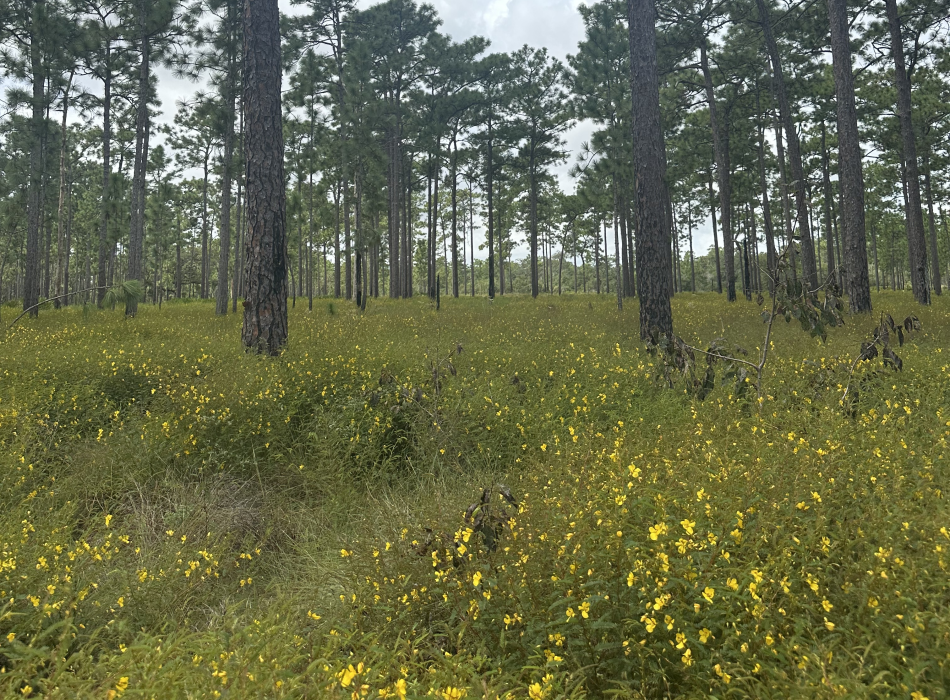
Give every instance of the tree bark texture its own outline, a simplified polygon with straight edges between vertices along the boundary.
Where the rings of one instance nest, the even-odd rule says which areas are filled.
[[[281,101],[281,61],[278,0],[245,0],[244,67],[243,96],[245,124],[246,236],[245,294],[242,342],[247,350],[274,355],[279,354],[288,336],[286,222]]]
[[[826,130],[824,121],[821,121],[821,133],[823,196],[823,226],[825,235],[828,267],[828,277],[834,279],[839,285],[843,282],[840,270],[836,269],[835,260],[834,236],[832,228],[832,201],[833,195],[830,174],[829,156],[826,141]]]
[[[937,241],[931,166],[929,153],[925,151],[924,156],[924,165],[925,169],[924,176],[925,188],[928,211],[929,238],[931,265],[932,288],[938,296],[942,294],[942,283]]]
[[[102,151],[102,188],[97,267],[97,306],[101,307],[106,293],[105,283],[108,252],[108,229],[110,198],[111,164],[111,116],[112,82],[111,41],[107,39],[105,49],[103,116]]]
[[[58,297],[69,291],[63,288],[66,283],[67,247],[66,242],[66,216],[64,210],[66,204],[67,186],[67,161],[68,139],[67,119],[68,115],[69,96],[75,71],[71,71],[63,96],[63,103],[61,127],[61,145],[59,171],[59,192],[57,222],[57,273],[55,293]],[[58,308],[61,302],[57,301],[54,305]],[[63,303],[68,302],[68,298],[64,298]]]
[[[233,124],[234,120],[233,97],[230,93],[230,80],[226,98],[225,132],[224,137],[224,151],[222,161],[222,185],[219,241],[220,245],[218,267],[218,281],[216,289],[216,314],[223,315],[228,313],[229,290],[228,277],[230,250],[231,206],[232,172],[234,133]]]
[[[136,142],[131,193],[130,232],[128,255],[128,280],[144,280],[144,238],[145,198],[149,124],[148,115],[150,60],[150,41],[147,32],[147,20],[148,6],[145,0],[141,0],[139,11],[141,59],[138,78],[136,118]],[[126,301],[126,315],[131,317],[137,313],[138,298],[131,294]]]
[[[778,256],[775,244],[774,230],[768,194],[768,183],[766,177],[764,154],[764,128],[760,125],[758,132],[758,165],[766,243],[766,261],[769,280],[769,291],[774,292],[774,279],[776,274],[778,262]]]
[[[835,82],[838,136],[839,182],[842,234],[840,262],[844,269],[844,290],[849,298],[849,306],[852,313],[868,313],[872,310],[868,267],[862,155],[858,130],[849,36],[849,26],[847,12],[847,0],[828,0],[834,78]]]
[[[779,109],[787,140],[792,180],[791,184],[794,189],[802,257],[803,280],[809,291],[816,290],[818,286],[818,277],[814,246],[809,224],[804,170],[799,137],[793,121],[785,84],[781,60],[771,25],[769,13],[764,0],[755,0],[766,44],[772,65],[775,92],[779,105]]]
[[[901,131],[902,148],[905,164],[905,181],[907,188],[907,233],[912,289],[916,300],[922,304],[930,304],[930,292],[926,277],[927,257],[922,212],[920,185],[920,177],[911,112],[911,89],[909,77],[906,70],[900,23],[897,9],[896,0],[885,0],[885,6],[891,38],[891,49],[895,67],[895,81],[897,92],[897,108]]]
[[[645,339],[653,330],[670,335],[673,329],[670,299],[672,290],[671,251],[671,231],[665,205],[668,200],[664,143],[660,117],[658,72],[656,59],[655,10],[654,0],[627,0],[629,34],[633,127],[633,155],[637,228],[636,253],[641,337]]]
[[[728,134],[724,134],[719,123],[705,40],[700,45],[701,66],[704,78],[706,96],[709,110],[719,190],[720,210],[720,223],[723,239],[725,262],[725,273],[727,285],[727,301],[736,301],[736,292],[734,262],[734,238],[732,234],[731,211],[731,184],[728,148]],[[717,275],[719,274],[717,255]]]
[[[44,133],[46,126],[44,110],[46,81],[45,67],[38,35],[40,31],[39,25],[45,16],[45,1],[39,0],[32,4],[32,33],[30,47],[30,56],[32,80],[31,131],[32,148],[30,153],[27,210],[27,230],[23,304],[24,311],[30,310],[30,316],[37,316],[41,283],[40,274],[40,237],[42,200],[41,196],[42,184]]]

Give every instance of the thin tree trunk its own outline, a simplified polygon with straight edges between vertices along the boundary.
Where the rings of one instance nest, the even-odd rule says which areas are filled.
[[[175,282],[175,291],[176,299],[182,298],[182,274],[181,251],[182,229],[180,211],[176,218],[177,222],[176,255]]]
[[[831,201],[833,196],[830,175],[829,158],[826,143],[826,130],[824,121],[822,120],[821,125],[822,174],[823,182],[823,212],[824,220],[823,225],[826,241],[828,277],[835,278],[836,285],[843,286],[843,282],[835,265],[835,256],[834,237],[832,231],[832,210]]]
[[[716,290],[720,295],[723,291],[722,284],[719,239],[717,229],[717,225],[715,205],[715,195],[713,187],[713,182],[712,173],[710,169],[708,176],[709,202],[714,240],[714,246],[716,269]]]
[[[938,251],[933,191],[932,186],[930,160],[930,153],[925,151],[923,162],[924,168],[924,180],[928,211],[931,266],[931,274],[933,290],[938,296],[942,294],[942,285]]]
[[[538,233],[537,210],[537,184],[536,179],[534,145],[533,140],[530,146],[530,151],[528,171],[529,179],[529,237],[530,259],[530,277],[532,297],[537,297],[539,292],[538,267]],[[598,294],[599,292],[599,281],[598,283]]]
[[[473,184],[470,180],[469,185],[469,240],[470,250],[471,272],[471,295],[473,298],[476,294],[476,270],[474,252],[474,195]]]
[[[244,278],[243,244],[244,236],[243,177],[238,176],[237,181],[237,187],[236,210],[237,218],[235,230],[233,277],[232,313],[236,312],[238,298],[243,294]],[[243,101],[239,101],[239,129],[238,134],[243,145]],[[239,162],[243,162],[243,146],[239,151]]]
[[[230,248],[232,172],[234,135],[234,97],[232,91],[236,78],[235,56],[230,55],[228,67],[227,86],[223,93],[225,105],[225,126],[222,171],[222,187],[219,242],[218,281],[216,291],[216,314],[223,315],[228,313],[229,290],[228,279]],[[229,19],[233,3],[228,3]],[[233,41],[229,41],[229,47],[233,45]],[[235,266],[235,277],[237,271]]]
[[[73,190],[72,171],[72,165],[67,166],[66,221],[65,248],[65,258],[63,262],[63,292],[64,294],[69,292],[70,279],[71,243],[73,219],[72,194]],[[68,296],[63,301],[64,306],[68,306]]]
[[[885,6],[891,38],[891,49],[895,67],[895,83],[897,91],[897,109],[901,130],[902,150],[904,162],[904,178],[907,188],[907,205],[906,210],[908,247],[912,289],[916,300],[921,304],[930,304],[930,292],[926,277],[927,259],[920,190],[920,178],[912,119],[911,85],[906,69],[900,22],[897,9],[896,0],[885,0]]]
[[[704,78],[706,96],[709,110],[719,189],[720,210],[721,216],[720,221],[723,239],[725,260],[725,272],[727,287],[727,301],[736,301],[733,241],[731,214],[731,183],[729,159],[729,135],[719,124],[716,103],[706,47],[705,37],[700,46],[701,66]],[[717,276],[720,274],[717,249]],[[721,277],[718,287],[721,293]]]
[[[204,157],[202,189],[201,258],[200,291],[200,298],[204,299],[208,297],[209,289],[209,260],[208,237],[208,209],[207,204],[208,196],[209,174],[209,165],[210,151],[206,149]]]
[[[341,186],[339,181],[334,186],[335,227],[334,248],[334,298],[340,298],[341,294],[341,271],[342,267],[341,252],[341,232],[342,220],[341,201]]]
[[[133,169],[129,247],[128,248],[128,280],[144,280],[144,233],[145,201],[149,127],[148,103],[150,82],[150,39],[147,33],[147,4],[145,0],[140,0],[139,21],[140,25],[141,59],[138,78],[135,158]],[[130,317],[137,313],[138,298],[131,294],[126,303],[126,315]]]
[[[872,309],[870,294],[870,282],[868,273],[863,168],[858,128],[851,58],[847,0],[828,0],[834,78],[835,82],[839,154],[839,194],[841,202],[842,249],[839,261],[843,269],[844,289],[849,298],[849,307],[852,313],[869,313]]]
[[[451,196],[452,215],[451,233],[452,239],[451,251],[452,257],[452,293],[455,298],[459,298],[459,272],[457,230],[457,163],[458,155],[457,136],[453,134],[452,147],[451,179],[452,181]]]
[[[353,260],[353,242],[352,237],[353,233],[350,229],[350,183],[348,178],[343,180],[343,272],[344,276],[343,285],[343,290],[346,294],[347,299],[353,299],[353,272],[352,268]]]
[[[617,196],[615,188],[614,193],[615,197],[614,210],[614,223],[613,228],[614,232],[615,254],[615,270],[616,278],[615,282],[617,299],[618,310],[622,310],[623,306],[622,268],[620,260],[620,238],[618,216],[616,198]],[[560,267],[559,265],[558,284],[558,294],[560,294]],[[561,253],[561,262],[563,262],[563,247]]]
[[[620,229],[621,259],[623,296],[631,296],[630,257],[630,252],[628,248],[628,234],[626,210],[627,208],[624,199],[624,192],[623,181],[614,178],[615,211],[616,211]]]
[[[97,294],[97,305],[101,308],[106,291],[105,285],[108,250],[108,230],[110,199],[111,161],[110,155],[111,143],[111,89],[112,77],[111,54],[111,40],[107,38],[105,45],[104,88],[103,112],[102,149],[102,187],[98,249],[97,272],[98,285]]]
[[[500,207],[497,213],[498,219],[498,247],[500,292],[503,296],[505,292],[504,240],[503,219],[503,213]]]
[[[768,184],[766,176],[764,153],[764,128],[760,125],[758,129],[758,164],[766,243],[766,261],[769,280],[768,284],[770,292],[774,292],[774,279],[777,271],[778,259],[774,237],[774,231],[768,194]]]
[[[875,279],[876,291],[880,293],[880,285],[879,264],[877,240],[876,230],[873,224],[873,220],[872,218],[871,230],[872,242],[874,259]]]
[[[45,16],[45,0],[36,0],[32,4],[33,14],[33,30],[30,46],[30,55],[32,86],[31,121],[31,140],[27,210],[27,228],[23,302],[24,311],[29,310],[31,316],[37,316],[41,285],[40,252],[43,158],[46,123],[44,116],[44,105],[46,97],[46,79],[44,58],[37,35],[40,30],[38,26],[41,17]]]
[[[774,128],[775,133],[777,157],[779,162],[780,188],[782,197],[784,227],[785,231],[785,245],[790,248],[792,280],[797,279],[797,250],[792,244],[793,229],[790,200],[788,194],[788,186],[785,154],[781,127],[776,117]]]
[[[68,113],[69,95],[74,74],[74,69],[70,74],[64,91],[61,126],[60,181],[57,222],[57,278],[55,290],[56,297],[67,291],[64,287],[66,283],[66,269],[67,249],[65,235],[64,207],[65,205],[67,184],[66,179],[68,139],[67,117]],[[60,304],[58,302],[54,305],[58,308]]]
[[[691,216],[691,203],[687,200],[687,220],[690,260],[691,282],[691,291],[695,294],[697,290],[696,288],[695,265],[693,243],[693,226]]]
[[[493,299],[495,295],[495,268],[494,213],[493,206],[494,202],[493,179],[493,158],[492,125],[491,113],[487,121],[487,175],[486,179],[487,187],[488,261],[488,299]]]
[[[793,121],[785,84],[781,59],[772,30],[771,21],[764,0],[755,0],[766,44],[772,65],[775,91],[788,143],[790,165],[796,201],[802,256],[803,279],[810,292],[818,288],[818,279],[814,246],[809,226],[807,201],[805,190],[805,178],[799,138]]]

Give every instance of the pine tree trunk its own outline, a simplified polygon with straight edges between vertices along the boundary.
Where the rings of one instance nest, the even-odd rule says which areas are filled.
[[[67,120],[70,91],[74,74],[71,70],[64,93],[61,126],[61,146],[59,174],[60,178],[57,224],[57,276],[55,290],[55,296],[59,297],[66,293],[64,286],[66,282],[66,269],[67,249],[65,237],[65,220],[64,211],[67,185],[66,178],[68,139]],[[61,304],[58,299],[53,305],[58,308]],[[68,301],[67,297],[64,301]]]
[[[216,315],[226,315],[228,311],[229,291],[228,279],[230,251],[232,173],[234,138],[234,95],[232,91],[237,80],[236,69],[236,57],[229,54],[228,73],[222,96],[225,104],[225,128],[222,159],[222,187],[219,244],[218,279],[216,291]],[[233,5],[229,2],[228,9],[229,21]],[[228,46],[233,46],[233,37]],[[237,275],[237,269],[235,265],[235,278]],[[232,27],[234,22],[228,22]]]
[[[858,131],[847,12],[847,0],[828,0],[832,55],[836,94],[839,159],[839,193],[841,204],[842,237],[840,262],[844,270],[844,290],[849,298],[849,306],[852,313],[868,313],[872,310],[868,269],[863,171],[860,138]]]
[[[942,284],[937,242],[936,223],[935,217],[931,167],[929,153],[925,151],[923,160],[924,168],[924,179],[928,211],[929,236],[931,263],[931,274],[933,290],[938,296],[942,294]]]
[[[664,334],[672,334],[673,328],[670,298],[672,283],[669,261],[670,251],[670,225],[665,206],[667,201],[665,152],[660,118],[659,89],[656,57],[655,10],[654,0],[626,0],[629,31],[633,128],[633,159],[638,227],[636,245],[638,292],[640,299],[640,338],[646,338],[654,331]]]
[[[626,217],[626,205],[624,201],[624,193],[623,182],[615,179],[614,184],[614,206],[620,231],[620,249],[621,273],[622,290],[623,296],[629,297],[631,294],[631,285],[629,259],[628,238],[627,239],[628,231]]]
[[[71,240],[72,235],[73,217],[72,197],[73,191],[72,166],[67,166],[66,218],[65,247],[65,255],[63,261],[63,294],[68,293],[70,284]],[[70,297],[66,297],[63,301],[63,305],[67,307]]]
[[[243,293],[244,280],[243,275],[244,265],[243,256],[244,215],[243,200],[243,177],[237,176],[237,182],[236,212],[237,216],[235,231],[233,277],[232,314],[237,312],[237,300]],[[237,136],[243,145],[243,100],[238,99],[238,132]],[[243,146],[238,149],[239,155],[239,162],[243,163]],[[240,87],[238,81],[235,81],[235,90]]]
[[[128,252],[128,280],[144,280],[144,229],[145,201],[149,122],[148,105],[150,82],[150,39],[147,33],[147,3],[142,0],[139,12],[141,55],[138,79],[136,117],[136,141],[131,198],[130,234]],[[137,313],[138,299],[132,294],[126,302],[126,315],[132,317]]]
[[[822,171],[823,187],[823,214],[824,220],[823,225],[826,241],[828,277],[835,279],[835,283],[841,285],[843,281],[835,265],[835,256],[834,237],[832,231],[832,210],[831,201],[833,196],[830,175],[829,158],[826,143],[826,130],[824,120],[821,124]]]
[[[920,178],[912,119],[911,86],[906,70],[900,23],[895,0],[885,0],[885,6],[891,38],[891,49],[895,67],[895,81],[897,92],[897,108],[901,131],[902,149],[904,160],[904,181],[907,188],[906,211],[908,247],[912,289],[916,300],[922,304],[930,304],[930,292],[926,277],[927,260],[920,190]]]
[[[779,165],[779,181],[782,200],[784,229],[785,235],[785,245],[790,247],[790,268],[793,280],[797,278],[797,254],[796,249],[792,244],[793,231],[790,200],[788,194],[786,161],[781,127],[776,118],[774,125],[777,158]]]
[[[801,246],[803,279],[809,291],[816,290],[818,286],[818,278],[814,246],[809,225],[804,169],[799,138],[793,121],[785,84],[781,59],[772,30],[770,18],[764,0],[755,0],[766,44],[772,66],[775,92],[779,105],[779,109],[788,144],[789,160],[795,196]]]
[[[719,189],[720,211],[720,220],[725,256],[725,273],[727,285],[727,300],[731,302],[736,300],[733,242],[731,215],[731,182],[729,162],[729,143],[728,134],[723,132],[718,120],[716,104],[706,48],[705,38],[700,47],[701,63],[710,118]],[[720,274],[717,249],[717,276]],[[722,286],[720,277],[719,289],[721,293]]]
[[[334,298],[340,298],[341,294],[341,231],[342,221],[341,214],[340,191],[341,189],[339,181],[334,186],[335,233],[334,240]]]
[[[457,216],[458,212],[457,201],[457,166],[458,154],[457,137],[453,134],[452,147],[451,180],[451,205],[452,209],[451,216],[451,229],[452,243],[451,248],[452,270],[452,293],[455,298],[459,298],[459,263],[457,233]]]
[[[245,348],[259,353],[278,354],[286,342],[288,333],[287,312],[286,198],[284,178],[281,98],[281,60],[278,0],[245,0],[244,75],[243,101],[246,123],[245,144],[246,162],[245,167],[247,223],[245,276],[246,284],[242,341]]]
[[[504,295],[506,278],[505,273],[504,236],[503,225],[503,213],[500,206],[497,214],[498,220],[497,234],[498,238],[498,260],[499,272],[500,294]]]
[[[716,268],[716,289],[717,293],[722,294],[722,281],[719,240],[717,227],[716,208],[712,174],[711,170],[707,172],[708,178],[709,203],[714,241],[714,248]]]
[[[175,293],[176,299],[182,298],[182,271],[181,248],[182,234],[181,213],[176,217],[177,223],[176,254],[175,271]]]
[[[102,146],[102,187],[97,266],[97,305],[101,308],[106,293],[105,284],[108,253],[108,230],[110,199],[111,161],[111,90],[112,84],[111,41],[106,38],[105,53],[103,115]]]
[[[530,284],[532,297],[537,297],[539,292],[538,273],[538,238],[537,215],[537,190],[534,157],[534,149],[532,144],[529,166],[529,224],[530,270]]]
[[[493,162],[492,121],[490,114],[487,121],[487,174],[486,179],[488,237],[488,299],[493,299],[495,295],[495,240],[494,219]],[[473,289],[474,287],[474,276],[473,278]]]
[[[24,299],[23,311],[29,310],[29,316],[37,317],[41,283],[40,257],[41,213],[42,201],[43,147],[46,124],[44,110],[46,81],[45,66],[38,37],[40,18],[45,16],[45,0],[37,0],[32,4],[33,24],[30,51],[32,86],[31,121],[31,146],[29,164],[29,176],[27,210],[27,228],[23,299]]]
[[[764,153],[764,129],[760,126],[758,130],[758,161],[759,175],[765,231],[767,259],[766,260],[769,278],[769,291],[774,292],[774,279],[777,271],[778,257],[775,244],[773,223],[772,219],[768,194],[768,183],[766,177]]]

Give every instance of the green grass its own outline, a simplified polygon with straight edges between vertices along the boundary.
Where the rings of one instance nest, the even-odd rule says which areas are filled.
[[[943,297],[924,310],[906,294],[875,295],[875,308],[899,319],[916,313],[924,326],[901,350],[903,373],[865,362],[855,372],[861,394],[853,411],[839,405],[849,367],[875,320],[852,318],[820,345],[794,325],[776,325],[760,411],[748,386],[720,385],[703,402],[653,380],[657,370],[638,340],[636,303],[618,314],[613,299],[589,297],[444,300],[439,313],[425,300],[372,302],[364,316],[341,301],[291,311],[289,347],[280,359],[246,356],[239,345],[239,317],[216,318],[209,302],[143,308],[137,318],[70,308],[22,320],[0,343],[0,695],[12,697],[527,697],[946,698],[950,687],[950,509],[947,504],[950,414],[950,306]],[[741,302],[728,307],[718,295],[682,295],[673,300],[677,331],[689,342],[704,344],[719,336],[754,353],[764,336],[757,305]]]

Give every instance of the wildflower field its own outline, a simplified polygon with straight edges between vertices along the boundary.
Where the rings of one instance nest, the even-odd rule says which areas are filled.
[[[323,301],[291,311],[289,347],[280,359],[244,355],[239,341],[240,317],[215,318],[212,302],[142,307],[138,318],[71,307],[23,320],[0,339],[0,696],[64,698],[564,698],[950,698],[950,305],[945,297],[922,309],[905,293],[875,295],[874,307],[899,319],[916,314],[922,327],[897,350],[904,364],[900,372],[873,358],[854,371],[855,400],[841,401],[849,371],[877,318],[850,318],[821,344],[793,324],[776,324],[760,402],[751,383],[726,381],[700,400],[675,380],[671,389],[638,338],[636,302],[619,313],[612,299],[589,297],[445,300],[439,312],[425,300],[373,301],[363,316],[347,303]],[[765,336],[758,305],[708,295],[681,295],[673,301],[675,329],[686,341],[703,348],[719,336],[755,355]]]

